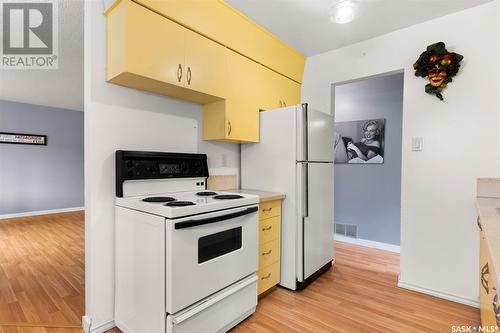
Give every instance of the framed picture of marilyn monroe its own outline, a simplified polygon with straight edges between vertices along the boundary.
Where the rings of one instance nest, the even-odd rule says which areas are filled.
[[[385,128],[385,119],[368,119],[366,120],[339,122],[335,122],[335,140],[334,144],[335,156],[334,162],[338,164],[384,164]]]

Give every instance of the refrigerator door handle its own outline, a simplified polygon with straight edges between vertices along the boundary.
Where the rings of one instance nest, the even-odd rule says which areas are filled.
[[[307,104],[305,103],[301,105],[303,110],[303,123],[302,121],[303,127],[303,148],[304,160],[307,161],[309,160],[308,151],[308,135],[309,137],[308,129],[309,125],[308,124],[308,111]]]
[[[303,218],[308,217],[308,210],[309,206],[308,197],[308,164],[309,163],[305,162],[301,164],[303,165],[302,169],[302,179],[303,183],[302,188],[302,205],[303,205],[302,209],[303,213]]]

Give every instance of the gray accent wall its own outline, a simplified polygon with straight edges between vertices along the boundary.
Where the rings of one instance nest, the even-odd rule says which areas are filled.
[[[385,135],[384,164],[374,165],[335,164],[335,223],[357,225],[358,238],[396,245],[400,243],[401,176],[402,126],[403,94],[403,73],[371,78],[334,86],[335,113],[335,122],[359,120],[386,118]]]
[[[84,112],[5,101],[0,101],[0,131],[9,132],[48,135],[48,146],[43,146],[12,144],[0,144],[0,215],[46,210],[80,207],[84,206],[84,136]]]

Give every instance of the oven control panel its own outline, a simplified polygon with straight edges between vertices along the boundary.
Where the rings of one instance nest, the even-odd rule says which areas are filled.
[[[126,151],[118,150],[115,155],[116,161],[116,195],[119,197],[123,196],[123,192],[122,185],[124,181],[129,180],[161,179],[168,178],[191,178],[208,177],[207,155],[203,154],[169,153],[153,152]]]

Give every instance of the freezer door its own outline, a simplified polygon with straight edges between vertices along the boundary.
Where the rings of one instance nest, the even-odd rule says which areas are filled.
[[[302,203],[299,209],[302,216],[302,224],[299,228],[299,250],[302,254],[301,262],[298,263],[298,280],[303,281],[329,262],[333,261],[333,240],[334,236],[333,213],[333,194],[334,190],[333,167],[333,163],[312,163],[299,163],[298,172],[298,177],[300,180],[302,192]]]
[[[334,119],[331,115],[315,110],[309,109],[306,103],[298,106],[297,107],[297,161],[333,161],[334,155]]]

